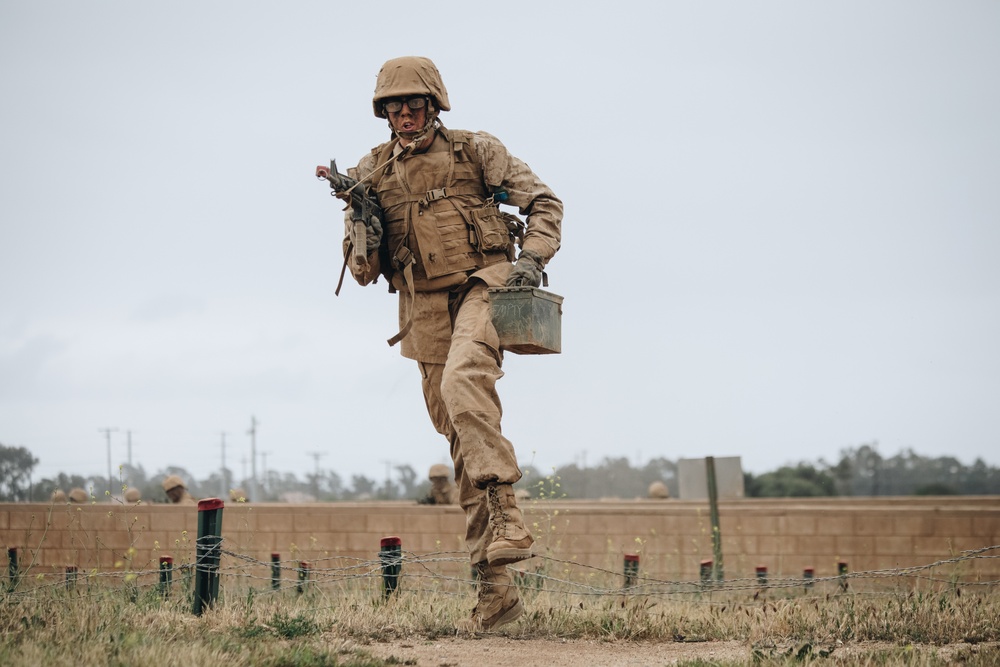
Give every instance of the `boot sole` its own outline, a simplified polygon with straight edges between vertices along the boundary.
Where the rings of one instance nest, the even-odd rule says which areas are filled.
[[[519,618],[523,613],[524,609],[521,601],[519,598],[515,604],[488,627],[484,627],[483,630],[487,631],[495,629],[502,625],[504,625],[512,622]]]
[[[459,621],[456,625],[457,632],[467,632],[471,633],[482,632],[488,632],[501,626],[512,622],[516,620],[523,614],[524,610],[522,602],[519,598],[513,606],[502,614],[490,625],[486,626],[481,619],[478,622],[474,620],[465,620]]]
[[[487,549],[487,560],[491,566],[495,566],[506,565],[522,561],[530,558],[534,555],[530,548],[515,548],[499,549],[491,553]]]

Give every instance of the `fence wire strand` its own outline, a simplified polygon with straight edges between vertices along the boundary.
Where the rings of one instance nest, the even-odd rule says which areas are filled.
[[[952,572],[949,576],[936,575],[934,570],[958,567],[977,560],[1000,558],[1000,544],[962,552],[957,556],[916,566],[851,572],[822,577],[751,577],[715,580],[666,579],[634,573],[630,576],[622,572],[543,554],[512,568],[517,585],[523,590],[586,598],[633,596],[648,598],[693,597],[711,604],[713,595],[754,592],[754,600],[762,592],[825,591],[825,595],[857,595],[900,594],[898,582],[914,580],[958,590],[962,588],[993,589],[1000,580],[968,580]],[[216,546],[222,559],[216,571],[227,589],[239,593],[239,584],[256,596],[281,596],[291,591],[332,594],[355,587],[381,590],[384,574],[382,557],[368,559],[339,555],[327,555],[308,558],[300,552],[300,558],[266,561],[227,547],[224,538]],[[134,597],[152,594],[190,594],[192,580],[204,566],[196,561],[173,566],[170,585],[165,587],[161,568],[126,568],[113,571],[69,571],[63,580],[56,574],[32,575],[31,568],[10,578],[0,593],[0,598],[28,599],[55,594],[82,600],[125,591]],[[442,551],[423,554],[403,550],[396,557],[401,565],[400,588],[410,592],[464,597],[477,583],[466,552]],[[889,582],[888,591],[862,590],[859,582]],[[464,566],[469,576],[453,574]]]

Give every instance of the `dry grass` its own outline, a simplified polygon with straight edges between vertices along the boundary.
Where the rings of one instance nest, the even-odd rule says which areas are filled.
[[[100,587],[49,587],[0,597],[0,665],[132,665],[161,663],[240,666],[382,665],[395,663],[370,656],[364,646],[373,642],[427,640],[454,636],[453,623],[466,615],[474,597],[471,583],[405,576],[399,593],[384,603],[377,577],[340,584],[311,585],[300,595],[292,588],[276,592],[239,585],[225,586],[216,607],[199,618],[191,614],[190,595],[181,582],[174,582],[171,599],[161,599],[154,585],[138,589],[134,598],[124,581],[105,580]],[[499,631],[501,636],[522,640],[563,638],[607,642],[688,642],[739,641],[753,648],[754,662],[772,664],[839,664],[850,648],[880,641],[879,648],[853,654],[850,664],[948,665],[956,654],[945,656],[936,650],[914,651],[907,646],[937,647],[964,643],[970,652],[962,658],[967,664],[993,664],[1000,656],[974,649],[1000,642],[1000,598],[985,591],[975,594],[949,588],[939,592],[910,591],[832,595],[820,593],[774,596],[726,591],[703,597],[688,594],[658,596],[589,595],[525,588],[523,593],[528,611],[522,620]]]

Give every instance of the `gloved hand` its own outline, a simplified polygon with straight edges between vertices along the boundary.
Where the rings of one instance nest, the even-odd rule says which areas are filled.
[[[541,285],[542,277],[543,259],[537,254],[529,250],[523,250],[520,255],[506,282],[506,287],[514,287],[523,286],[538,287]]]
[[[366,251],[368,255],[378,251],[381,241],[383,233],[382,226],[377,216],[372,215],[370,219],[370,223],[367,227],[366,232]]]

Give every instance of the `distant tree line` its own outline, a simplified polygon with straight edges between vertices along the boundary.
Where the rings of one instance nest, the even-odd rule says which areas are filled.
[[[877,451],[877,442],[843,450],[837,463],[829,464],[820,459],[819,464],[800,463],[795,466],[784,466],[775,471],[757,475],[745,474],[746,495],[757,497],[860,496],[958,495],[984,495],[1000,493],[1000,470],[978,459],[971,465],[965,465],[953,457],[930,458],[918,455],[911,449],[906,449],[886,459]]]
[[[32,472],[38,461],[26,447],[10,447],[0,444],[0,502],[47,502],[57,489],[66,492],[79,486],[101,501],[108,493],[119,497],[126,486],[137,489],[148,503],[166,501],[160,482],[173,473],[184,479],[194,497],[229,497],[229,490],[235,489],[250,500],[270,502],[317,502],[420,499],[428,494],[429,481],[408,465],[395,465],[382,481],[354,474],[347,481],[330,468],[302,477],[273,470],[264,471],[258,484],[257,498],[250,498],[250,480],[237,480],[229,469],[199,480],[183,468],[169,467],[148,475],[142,466],[120,466],[118,479],[109,480],[101,476],[83,476],[61,472],[53,478],[32,479]],[[951,457],[925,458],[908,449],[888,458],[880,456],[876,442],[842,450],[836,464],[803,462],[758,475],[744,473],[745,494],[750,497],[961,495],[1000,494],[1000,470],[978,459],[968,466]],[[626,458],[606,458],[593,468],[571,464],[548,472],[524,465],[524,478],[518,485],[534,497],[575,499],[644,498],[652,482],[663,481],[672,497],[679,497],[678,463],[665,458],[653,458],[641,467],[633,467]]]

